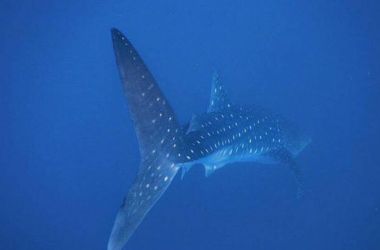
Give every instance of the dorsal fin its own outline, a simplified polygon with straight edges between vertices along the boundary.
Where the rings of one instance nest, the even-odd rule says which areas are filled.
[[[189,133],[200,129],[201,125],[197,116],[193,114],[186,132],[187,135]]]
[[[212,79],[212,84],[210,100],[209,106],[207,112],[215,112],[230,106],[230,102],[227,95],[225,90],[222,84],[220,84],[219,77],[217,71],[214,71]]]

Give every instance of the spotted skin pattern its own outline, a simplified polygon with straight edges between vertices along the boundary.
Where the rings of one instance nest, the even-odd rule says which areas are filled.
[[[310,141],[308,137],[300,133],[298,129],[281,117],[269,113],[259,108],[251,107],[241,107],[231,104],[224,88],[220,83],[218,76],[215,72],[213,76],[210,102],[207,112],[198,116],[194,116],[186,126],[180,126],[170,105],[157,84],[154,78],[129,40],[117,28],[111,31],[116,61],[120,75],[129,109],[138,139],[141,157],[141,161],[137,176],[129,190],[117,214],[108,244],[108,250],[121,250],[152,207],[166,190],[180,168],[183,175],[195,164],[204,164],[206,176],[229,163],[243,161],[253,161],[265,163],[284,163],[290,166],[296,177],[297,182],[301,183],[301,177],[299,169],[295,163],[294,158]]]

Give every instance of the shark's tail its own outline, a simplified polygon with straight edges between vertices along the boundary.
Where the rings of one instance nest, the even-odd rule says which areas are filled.
[[[177,172],[179,166],[175,163],[181,155],[180,151],[183,146],[182,131],[172,109],[156,83],[152,75],[137,52],[132,45],[122,33],[116,29],[111,29],[114,50],[117,64],[119,70],[130,112],[134,125],[138,139],[141,157],[141,161],[137,177],[134,183],[127,194],[118,212],[108,244],[108,250],[118,250],[122,248],[146,215],[155,203],[167,189]]]

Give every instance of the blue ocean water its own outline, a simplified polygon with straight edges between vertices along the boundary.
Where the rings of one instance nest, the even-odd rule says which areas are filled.
[[[267,166],[255,163],[241,163],[221,169],[207,179],[201,166],[193,168],[183,180],[177,177],[163,197],[151,211],[128,243],[126,249],[219,249],[308,249],[380,250],[380,113],[380,61],[379,2],[374,0],[362,1],[246,1],[86,1],[25,1],[1,0],[0,81],[0,249],[105,249],[115,216],[123,197],[134,179],[140,159],[134,131],[122,92],[111,43],[110,27],[118,27],[129,37],[145,60],[183,124],[208,108],[212,72],[216,67],[233,103],[258,104],[283,115],[296,123],[311,135],[313,141],[296,160],[304,171],[306,192],[302,199],[296,199],[296,185],[289,170],[280,165]]]

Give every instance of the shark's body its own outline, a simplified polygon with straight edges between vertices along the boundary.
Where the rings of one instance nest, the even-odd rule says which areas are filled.
[[[220,83],[216,74],[213,78],[210,103],[207,112],[198,116],[194,116],[186,126],[180,126],[173,111],[150,72],[132,45],[120,31],[113,29],[112,34],[114,49],[117,63],[140,146],[141,162],[137,178],[126,196],[117,216],[108,245],[108,250],[117,250],[122,248],[138,226],[147,213],[166,190],[180,168],[185,174],[193,164],[204,164],[206,176],[229,163],[243,161],[252,161],[264,163],[285,163],[292,169],[300,186],[301,180],[300,172],[293,159],[309,142],[309,138],[302,134],[287,121],[279,117],[268,113],[259,108],[251,108],[239,107],[230,103],[223,87]]]

